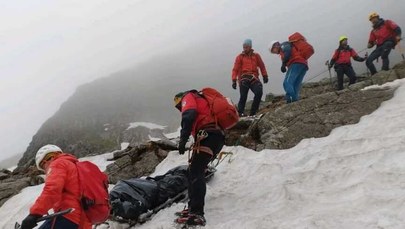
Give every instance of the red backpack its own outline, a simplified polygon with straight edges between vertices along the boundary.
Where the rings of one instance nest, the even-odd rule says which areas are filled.
[[[211,114],[215,121],[216,125],[220,126],[223,129],[228,129],[234,126],[239,120],[239,116],[237,110],[235,106],[230,99],[225,97],[219,92],[215,89],[211,88],[203,88],[198,94],[207,100],[210,108]]]
[[[301,56],[307,60],[314,54],[314,49],[312,45],[308,43],[303,35],[298,32],[296,32],[294,33],[288,37],[288,41],[300,52]]]
[[[98,224],[103,222],[109,218],[110,212],[111,207],[110,207],[108,191],[108,177],[105,173],[101,172],[99,168],[94,164],[88,161],[81,162],[77,162],[76,164],[78,171],[81,197],[80,198],[82,207],[89,221],[93,224]]]

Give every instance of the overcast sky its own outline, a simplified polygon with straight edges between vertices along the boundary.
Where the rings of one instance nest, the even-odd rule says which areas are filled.
[[[279,93],[283,92],[282,85],[283,75],[279,72],[280,62],[279,57],[268,54],[267,47],[271,40],[285,40],[291,32],[300,31],[313,43],[316,49],[316,54],[310,61],[310,70],[305,79],[324,71],[325,60],[329,58],[336,47],[339,35],[348,35],[350,45],[358,50],[365,48],[370,30],[370,24],[366,17],[372,11],[377,11],[385,18],[392,19],[405,28],[405,0],[344,0],[336,1],[314,0],[265,0],[261,1],[213,0],[190,1],[174,0],[149,1],[143,0],[85,0],[39,0],[35,1],[17,0],[0,0],[0,136],[0,160],[24,151],[40,126],[59,109],[60,105],[72,94],[77,86],[150,60],[155,56],[169,55],[183,49],[192,49],[200,44],[206,45],[197,49],[213,52],[207,44],[207,40],[224,45],[224,68],[229,69],[229,80],[234,59],[241,50],[241,43],[246,38],[253,38],[253,48],[261,54],[269,71],[271,85],[266,89]],[[399,52],[393,51],[392,58],[399,61]],[[355,65],[359,72],[365,71],[364,65]],[[238,97],[238,93],[234,92],[233,97]],[[214,50],[220,54],[223,50]]]

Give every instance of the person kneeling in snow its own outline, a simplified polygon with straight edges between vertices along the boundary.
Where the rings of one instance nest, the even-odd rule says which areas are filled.
[[[80,200],[79,181],[78,172],[75,164],[78,160],[72,155],[63,153],[61,149],[55,145],[45,145],[38,150],[35,160],[37,168],[40,170],[45,171],[46,174],[45,185],[42,192],[30,209],[30,213],[22,222],[21,229],[33,229],[37,224],[37,220],[47,213],[52,207],[55,212],[70,208],[74,208],[74,211],[66,215],[47,220],[39,229],[91,229],[91,225],[81,207]]]
[[[176,220],[177,223],[192,225],[205,225],[206,221],[204,217],[204,208],[206,189],[205,171],[209,163],[222,149],[225,140],[224,131],[216,125],[211,113],[207,100],[197,94],[196,90],[178,93],[174,98],[175,106],[182,114],[180,139],[179,146],[179,154],[185,154],[185,146],[191,133],[195,140],[195,146],[191,158],[189,162],[188,189],[189,196],[188,209],[184,210],[178,214],[180,216]]]

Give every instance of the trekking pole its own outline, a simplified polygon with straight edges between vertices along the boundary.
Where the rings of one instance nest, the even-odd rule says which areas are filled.
[[[366,66],[367,78],[370,78],[371,82],[371,84],[374,84],[373,80],[373,76],[371,74],[369,69],[368,68],[367,63]],[[365,52],[367,53],[363,55],[366,57],[367,60],[368,56],[368,52]]]
[[[68,208],[68,209],[54,213],[54,214],[47,215],[42,217],[37,220],[37,223],[42,221],[50,219],[55,217],[64,215],[72,212],[73,210],[74,212],[74,208]],[[17,221],[15,224],[15,229],[20,229],[21,227],[21,226]]]
[[[327,66],[329,73],[331,86],[333,89],[333,84],[331,70],[329,66],[330,62],[329,64],[329,60],[328,59],[325,63],[326,67]]]

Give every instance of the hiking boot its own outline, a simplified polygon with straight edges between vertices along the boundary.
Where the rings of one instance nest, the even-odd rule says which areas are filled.
[[[205,216],[193,214],[189,214],[188,216],[182,217],[178,217],[175,221],[175,223],[182,224],[192,225],[196,225],[205,226],[206,222],[206,221],[204,217]]]
[[[202,215],[193,214],[189,214],[188,220],[187,220],[186,224],[189,225],[198,225],[205,226],[206,222],[206,220],[204,216]]]
[[[176,217],[177,216],[182,217],[188,217],[189,213],[189,209],[188,208],[186,209],[181,210],[183,211],[175,212]]]

